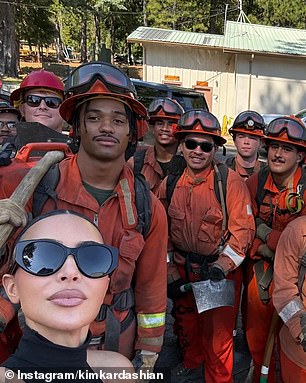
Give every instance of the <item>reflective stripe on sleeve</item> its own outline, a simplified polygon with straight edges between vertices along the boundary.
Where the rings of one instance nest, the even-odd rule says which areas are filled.
[[[304,308],[303,304],[299,301],[295,300],[291,300],[279,313],[279,315],[285,324],[289,319],[290,319],[298,312],[304,309]]]
[[[154,328],[159,327],[165,325],[165,312],[161,313],[149,314],[137,314],[137,318],[138,326],[145,328]]]
[[[231,259],[237,267],[243,262],[244,258],[237,253],[227,244],[223,250],[222,253],[230,258],[232,258]]]

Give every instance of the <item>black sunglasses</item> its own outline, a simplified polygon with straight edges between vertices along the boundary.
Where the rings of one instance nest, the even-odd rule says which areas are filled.
[[[199,142],[195,140],[191,139],[187,139],[185,140],[184,141],[185,145],[188,150],[195,150],[199,145],[203,152],[207,153],[211,152],[214,146],[215,145],[209,142]]]
[[[47,106],[48,107],[52,109],[58,109],[62,102],[62,100],[60,97],[52,96],[46,96],[46,97],[35,95],[27,95],[25,99],[26,104],[30,106],[31,107],[38,107],[41,103],[42,100],[45,100],[44,101]]]
[[[30,240],[20,241],[15,245],[14,254],[15,264],[12,268],[11,273],[15,272],[18,265],[25,271],[33,275],[40,276],[48,276],[57,272],[64,264],[68,256],[72,254],[80,272],[87,277],[92,278],[100,278],[110,274],[118,266],[118,249],[110,246],[94,242],[85,242],[75,248],[69,248],[62,244],[56,241],[48,239],[42,239],[40,240]]]

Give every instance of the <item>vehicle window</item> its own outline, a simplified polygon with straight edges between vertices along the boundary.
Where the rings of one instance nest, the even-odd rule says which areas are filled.
[[[208,110],[206,103],[203,96],[199,93],[199,95],[194,95],[190,94],[182,95],[177,93],[173,93],[172,98],[176,100],[181,104],[185,111],[187,111],[193,109],[201,109]]]
[[[167,97],[167,92],[165,91],[161,91],[161,90],[143,86],[135,85],[138,99],[139,99],[140,103],[141,101],[147,108],[151,101],[158,97]]]

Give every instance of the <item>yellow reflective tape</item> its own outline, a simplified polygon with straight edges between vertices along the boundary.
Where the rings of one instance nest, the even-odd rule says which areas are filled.
[[[153,328],[163,326],[165,323],[165,312],[161,313],[151,314],[137,314],[137,318],[138,326],[145,328]]]

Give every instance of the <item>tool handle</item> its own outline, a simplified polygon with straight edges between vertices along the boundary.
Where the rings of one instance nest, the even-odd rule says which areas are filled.
[[[261,368],[260,383],[267,383],[268,381],[269,368],[275,341],[275,336],[277,331],[279,320],[278,312],[274,311],[273,314],[270,327],[268,336],[266,344],[264,356],[263,363]]]
[[[47,152],[33,168],[32,167],[19,184],[11,196],[10,199],[21,207],[23,208],[31,197],[39,183],[43,177],[47,172],[51,166],[60,161],[64,158],[64,152],[60,151],[50,151],[52,152]],[[4,245],[9,238],[14,228],[11,224],[4,224],[0,226],[0,249]]]

